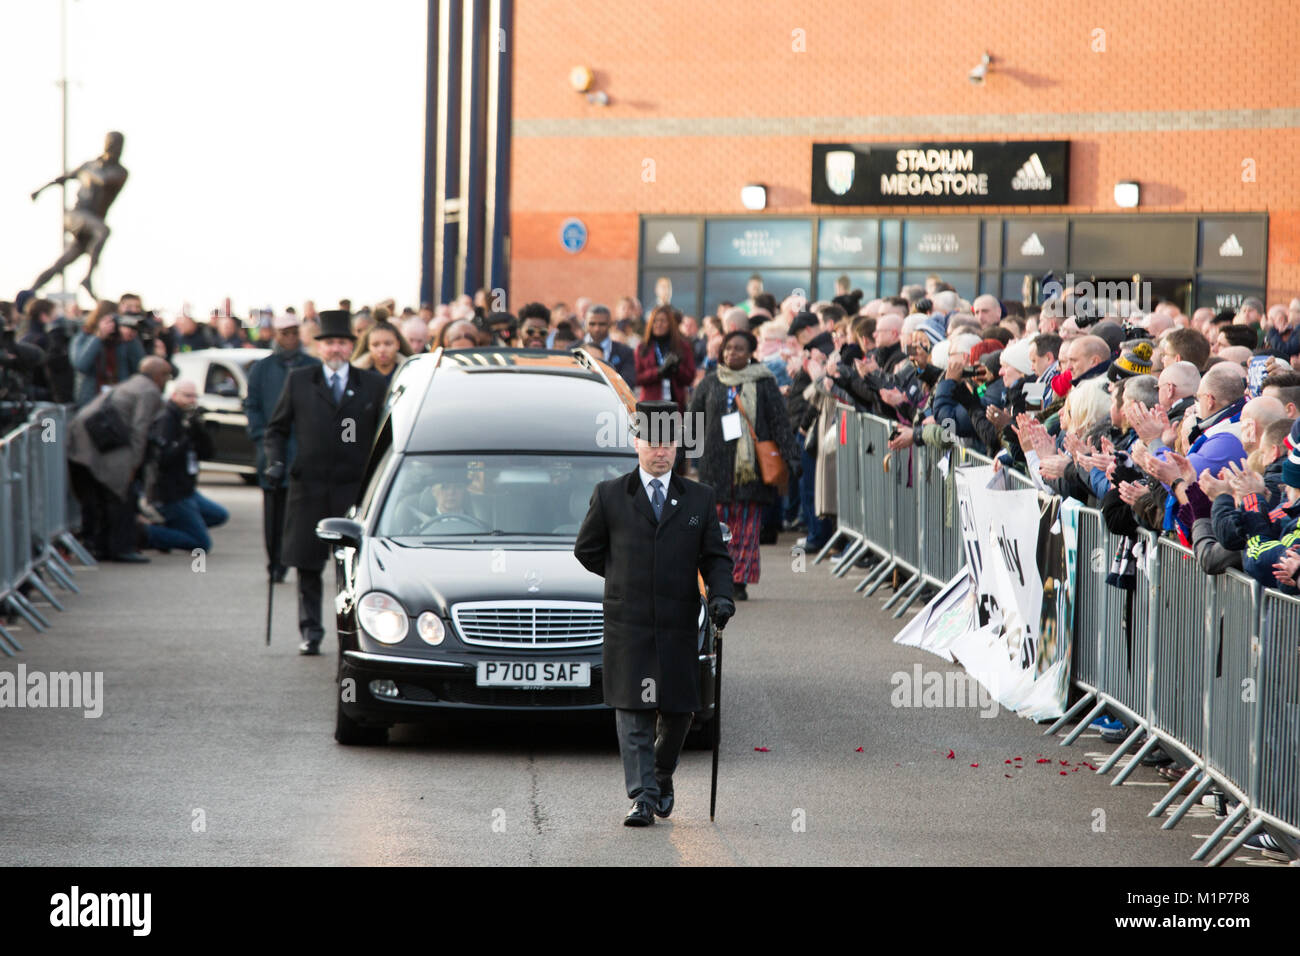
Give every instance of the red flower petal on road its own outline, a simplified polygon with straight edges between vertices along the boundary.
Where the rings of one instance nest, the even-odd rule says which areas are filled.
[[[1060,775],[1068,775],[1066,771],[1059,771]]]
[[[1035,761],[1037,764],[1050,763],[1050,759],[1046,758],[1041,758]]]
[[[1061,759],[1060,764],[1063,766],[1069,766],[1069,762]]]
[[[969,765],[973,768],[977,768],[979,767],[979,763],[973,763]]]
[[[948,752],[946,759],[955,759],[955,753],[951,748]]]
[[[1010,764],[1013,762],[1009,759],[1003,761],[1006,764]]]
[[[769,748],[765,747],[756,747],[753,749],[757,752],[769,752]]]
[[[1004,777],[1008,778],[1012,778],[1010,774],[1004,774]]]
[[[864,748],[860,746],[860,747],[856,748],[856,752],[860,753],[864,752]]]

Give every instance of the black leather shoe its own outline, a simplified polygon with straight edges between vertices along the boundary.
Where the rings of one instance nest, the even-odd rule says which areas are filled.
[[[137,551],[122,554],[114,555],[109,560],[118,563],[132,563],[136,564],[143,563],[150,563],[151,559]]]
[[[298,649],[301,656],[320,656],[320,645],[321,641],[304,640],[300,644]]]
[[[642,800],[636,800],[624,820],[624,826],[635,827],[646,827],[654,824],[654,816],[650,802]]]
[[[654,811],[655,815],[661,818],[668,818],[672,811],[674,804],[674,794],[673,785],[671,778],[666,781],[660,781],[660,787],[661,793],[658,805]]]
[[[272,571],[271,576],[273,583],[283,583],[286,579],[288,567],[284,566],[276,566]]]

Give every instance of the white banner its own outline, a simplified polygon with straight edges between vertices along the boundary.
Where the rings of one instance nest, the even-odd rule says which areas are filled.
[[[1004,490],[1002,477],[986,466],[957,469],[956,494],[967,567],[894,639],[898,643],[921,647],[946,659],[959,661],[1004,707],[1035,720],[1059,717],[1065,708],[1069,671],[1069,619],[1065,588],[1066,544],[1054,505],[1045,513],[1034,490]]]

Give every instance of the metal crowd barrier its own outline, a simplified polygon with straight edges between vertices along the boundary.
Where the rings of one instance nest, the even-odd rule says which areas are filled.
[[[1150,813],[1162,817],[1177,798],[1183,800],[1162,826],[1170,830],[1214,787],[1235,807],[1192,857],[1204,860],[1239,822],[1245,825],[1209,864],[1217,867],[1265,824],[1300,839],[1300,599],[1269,590],[1237,571],[1207,576],[1187,548],[1146,531],[1126,540],[1108,531],[1098,510],[1084,507],[1076,511],[1077,551],[1074,594],[1072,680],[1082,695],[1045,733],[1053,734],[1077,719],[1060,744],[1069,746],[1104,712],[1120,719],[1130,728],[1127,738],[1096,772],[1107,775],[1137,745],[1128,764],[1110,781],[1120,786],[1156,745],[1179,756],[1188,769]],[[894,616],[900,617],[928,585],[944,586],[965,563],[955,501],[955,469],[991,461],[966,449],[919,446],[890,453],[886,446],[892,422],[844,409],[844,442],[837,457],[841,534],[852,540],[832,572],[841,576],[861,554],[874,553],[880,562],[855,588],[873,594],[894,570],[902,576],[886,607],[902,601]],[[1013,488],[1035,487],[1030,479],[1015,471],[1006,473]]]
[[[68,411],[61,405],[42,404],[33,407],[27,421],[0,438],[0,564],[0,605],[24,620],[38,634],[50,626],[49,620],[25,594],[30,590],[38,592],[50,606],[60,611],[64,608],[48,584],[53,583],[71,592],[80,591],[73,579],[74,573],[55,546],[60,544],[87,566],[95,563],[70,533],[68,522],[67,439]],[[0,652],[11,657],[23,648],[11,631],[0,622]]]

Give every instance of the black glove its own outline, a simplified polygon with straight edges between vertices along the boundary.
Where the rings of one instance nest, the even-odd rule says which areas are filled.
[[[732,599],[720,595],[711,598],[708,603],[709,613],[716,627],[721,630],[735,613],[735,605]]]
[[[675,352],[669,352],[663,361],[661,368],[668,370],[674,369],[680,361],[680,356]]]
[[[276,462],[267,466],[264,472],[264,476],[268,481],[274,485],[278,485],[283,480],[286,470],[284,462]]]

